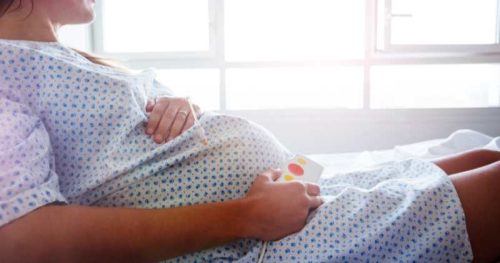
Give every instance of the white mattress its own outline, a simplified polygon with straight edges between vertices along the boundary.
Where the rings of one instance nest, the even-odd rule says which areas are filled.
[[[446,138],[425,141],[407,145],[396,146],[392,149],[377,151],[368,151],[351,153],[333,154],[324,154],[308,155],[314,160],[325,166],[322,177],[330,177],[335,175],[336,173],[362,169],[387,162],[411,158],[432,159],[451,154],[471,149],[482,148],[500,150],[500,137],[494,138],[478,132],[470,130],[458,130]]]

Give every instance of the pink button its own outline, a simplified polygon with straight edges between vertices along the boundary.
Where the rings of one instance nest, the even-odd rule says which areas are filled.
[[[304,171],[302,167],[296,164],[292,163],[288,165],[288,170],[293,174],[297,176],[302,176],[304,173]]]

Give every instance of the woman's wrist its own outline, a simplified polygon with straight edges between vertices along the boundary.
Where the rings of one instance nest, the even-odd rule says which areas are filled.
[[[239,209],[239,214],[237,222],[236,220],[237,229],[238,229],[236,233],[238,238],[242,239],[249,238],[258,238],[259,234],[258,227],[258,219],[253,216],[253,212],[255,205],[255,198],[251,197],[246,197],[241,199],[237,200]]]
[[[43,261],[44,257],[50,258],[52,262],[58,262],[91,261],[92,256],[98,256],[108,262],[119,262],[158,261],[224,244],[240,239],[254,236],[250,230],[252,222],[246,215],[251,204],[245,198],[231,201],[182,207],[161,209],[111,208],[71,206],[44,206],[0,229],[0,241],[10,246],[0,247],[0,253],[10,261],[14,261],[15,257],[22,252],[18,249],[23,248],[24,257],[22,261]],[[48,241],[40,243],[38,238],[33,237],[39,237]]]

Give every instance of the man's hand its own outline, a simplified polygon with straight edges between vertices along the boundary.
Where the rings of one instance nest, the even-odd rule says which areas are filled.
[[[197,105],[193,105],[195,113],[192,112],[189,99],[181,97],[160,97],[153,100],[149,100],[146,106],[146,112],[150,113],[149,119],[146,128],[146,134],[151,135],[154,141],[159,144],[167,142],[176,137],[186,130],[193,126],[195,120],[193,114],[197,114],[198,117],[201,112],[199,107]]]

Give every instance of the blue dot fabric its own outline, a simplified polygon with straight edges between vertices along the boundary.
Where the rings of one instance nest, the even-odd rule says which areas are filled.
[[[147,97],[173,94],[154,80],[154,71],[148,70],[138,74],[131,74],[91,63],[72,50],[58,43],[0,40],[0,227],[40,207],[55,202],[106,207],[167,208],[229,200],[244,197],[255,177],[270,167],[278,167],[292,155],[268,131],[249,121],[236,117],[207,113],[202,116],[199,123],[168,143],[159,145],[143,132],[148,116],[145,109]],[[433,163],[417,160],[406,160],[371,169],[343,174],[320,180],[322,193],[327,201],[310,215],[306,226],[300,231],[277,241],[269,242],[263,256],[265,262],[471,262],[472,252],[466,229],[464,213],[457,194],[449,178]],[[246,239],[172,259],[168,262],[257,262],[264,242]],[[197,131],[202,126],[210,143],[203,145]]]

